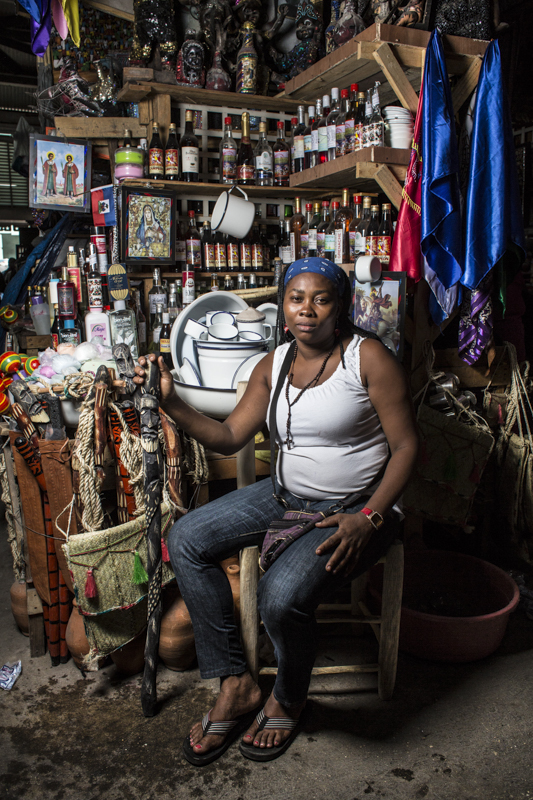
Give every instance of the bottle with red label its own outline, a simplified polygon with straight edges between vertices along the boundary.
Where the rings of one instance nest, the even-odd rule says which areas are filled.
[[[353,213],[349,205],[349,190],[345,188],[342,195],[342,205],[338,210],[335,217],[335,255],[334,260],[336,264],[340,265],[349,262],[349,227],[353,218]]]
[[[365,247],[365,255],[378,255],[378,235],[380,226],[379,213],[379,205],[371,205],[371,211],[370,222],[366,236]]]
[[[201,243],[200,234],[195,223],[195,214],[194,210],[188,211],[189,223],[186,238],[186,258],[187,270],[191,270],[195,269],[200,270],[202,265],[201,252]]]
[[[221,230],[217,230],[214,237],[215,263],[215,270],[218,272],[227,271],[226,245],[224,235]]]
[[[326,257],[325,251],[326,241],[326,231],[329,226],[330,221],[329,218],[329,201],[322,201],[322,219],[317,228],[317,245],[316,256],[324,258]]]
[[[235,237],[228,235],[226,238],[226,257],[228,270],[235,272],[239,271],[240,267],[239,250],[239,242]]]
[[[153,129],[152,138],[150,142],[148,154],[148,170],[149,178],[153,180],[159,180],[164,178],[164,152],[160,136],[158,123],[154,122],[153,125]]]
[[[284,133],[285,123],[279,120],[277,124],[278,134],[278,138],[273,146],[274,164],[274,186],[289,186],[290,170],[290,152],[289,147],[284,138]]]
[[[264,269],[263,264],[263,247],[258,227],[254,226],[252,229],[252,266],[251,264],[252,271],[261,271]]]
[[[224,184],[235,184],[237,177],[237,145],[232,135],[232,122],[231,117],[225,117],[224,122],[224,131],[223,138],[220,145],[220,164],[219,168],[220,182]]]
[[[353,263],[355,261],[356,249],[356,231],[361,221],[362,211],[362,196],[353,194],[353,217],[350,223],[348,232],[349,248],[349,261]]]
[[[382,218],[378,233],[377,254],[382,264],[385,266],[389,265],[392,240],[393,236],[393,226],[391,216],[391,203],[386,203],[382,205]]]
[[[215,247],[211,227],[209,220],[205,220],[203,224],[201,233],[202,251],[202,268],[204,271],[211,272],[215,270]]]
[[[186,118],[185,129],[180,141],[181,161],[182,180],[189,182],[199,182],[199,143],[194,131],[193,121],[195,113],[191,110],[186,110],[185,120]]]
[[[241,241],[240,246],[240,270],[244,272],[246,271],[250,271],[252,266],[252,253],[251,232],[249,232],[247,236]]]
[[[58,307],[58,311],[60,319],[76,319],[77,314],[76,287],[75,283],[69,279],[68,270],[68,266],[62,267],[62,276],[57,285]]]
[[[177,181],[179,178],[179,155],[178,142],[175,123],[171,123],[169,127],[169,134],[165,149],[165,179],[173,181]]]
[[[309,255],[309,228],[313,215],[313,207],[312,203],[307,203],[305,207],[306,209],[306,220],[301,228],[300,241],[300,258],[307,258]]]
[[[255,185],[254,153],[250,140],[250,116],[248,112],[244,112],[241,118],[242,134],[237,155],[237,183],[241,185]]]

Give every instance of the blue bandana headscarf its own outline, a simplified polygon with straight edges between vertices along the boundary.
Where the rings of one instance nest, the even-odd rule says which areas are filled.
[[[286,271],[284,281],[285,288],[290,280],[300,274],[309,272],[322,275],[328,279],[336,288],[339,296],[343,295],[348,278],[343,269],[328,259],[316,257],[311,257],[294,261]]]

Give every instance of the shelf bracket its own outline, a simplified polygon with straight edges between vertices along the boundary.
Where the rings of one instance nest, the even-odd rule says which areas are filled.
[[[457,114],[463,104],[474,90],[477,85],[482,62],[482,58],[476,58],[465,73],[458,82],[452,91],[452,101],[455,115]]]
[[[363,163],[357,164],[357,177],[370,179],[376,182],[394,205],[396,209],[399,209],[402,198],[402,186],[392,171],[386,164]]]
[[[415,117],[418,105],[418,97],[405,74],[404,70],[398,61],[392,49],[389,44],[383,43],[373,54],[374,59],[379,65],[393,90],[404,107],[410,110]]]

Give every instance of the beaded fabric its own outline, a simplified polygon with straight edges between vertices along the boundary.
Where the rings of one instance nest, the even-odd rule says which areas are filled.
[[[317,385],[325,369],[328,362],[334,351],[338,341],[336,339],[332,348],[326,356],[316,376],[301,389],[296,397],[291,403],[289,399],[289,392],[294,376],[294,367],[298,352],[298,344],[296,343],[292,362],[286,385],[285,393],[288,407],[288,412],[286,430],[286,438],[284,442],[289,450],[294,444],[294,440],[291,433],[291,429],[292,408],[302,396],[307,389]],[[344,367],[342,340],[340,343],[341,357]]]

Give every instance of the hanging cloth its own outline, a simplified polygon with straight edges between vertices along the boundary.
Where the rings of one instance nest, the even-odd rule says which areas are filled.
[[[61,2],[61,0],[51,0],[52,14],[54,24],[62,40],[66,39],[68,35],[68,26]]]
[[[31,45],[33,53],[39,57],[43,57],[48,47],[51,35],[52,21],[52,17],[50,0],[39,0],[40,16],[38,20],[30,19]]]
[[[389,270],[394,271],[405,271],[408,277],[417,282],[422,278],[421,264],[422,258],[420,249],[421,227],[422,128],[423,110],[423,86],[420,93],[414,129],[410,161],[407,171],[404,186],[402,190],[402,199],[398,215],[396,230],[392,245]]]
[[[436,324],[442,323],[455,309],[458,299],[458,283],[462,275],[461,258],[462,243],[459,180],[459,162],[452,100],[444,54],[439,34],[435,29],[431,35],[426,52],[423,89],[423,137],[422,183],[421,248],[425,258],[424,273],[432,291],[430,298],[430,311]]]
[[[76,47],[80,47],[80,35],[79,12],[78,0],[61,0],[71,39]]]

